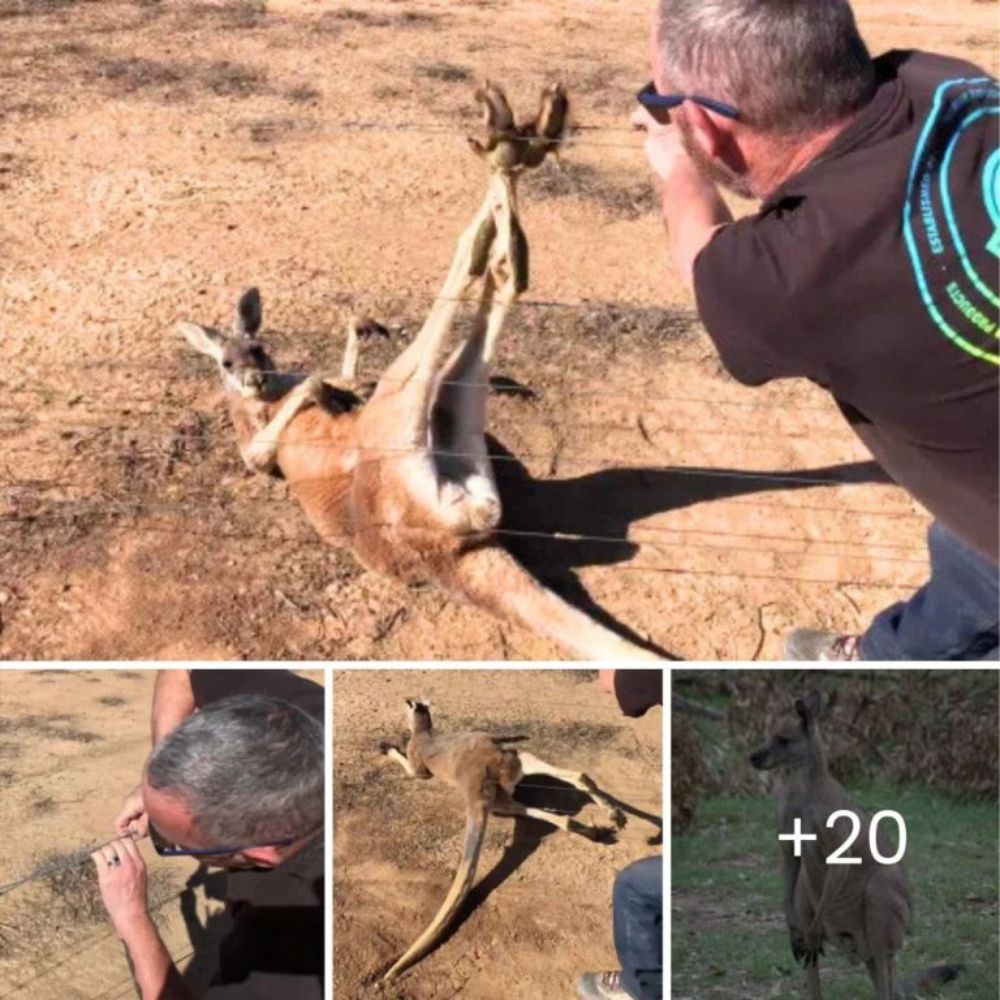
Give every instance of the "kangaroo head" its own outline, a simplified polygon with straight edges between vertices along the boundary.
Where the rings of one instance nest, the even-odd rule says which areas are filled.
[[[178,331],[196,350],[212,358],[217,362],[227,394],[236,394],[248,399],[261,397],[266,389],[270,372],[274,372],[274,364],[258,337],[262,319],[261,297],[257,288],[251,288],[241,296],[235,311],[231,333],[226,334],[214,329],[189,322],[178,323]]]
[[[432,726],[430,707],[430,703],[420,700],[407,698],[406,702],[408,727],[411,733],[431,731]]]
[[[819,691],[813,691],[804,698],[797,699],[794,706],[797,718],[784,723],[774,732],[767,742],[753,753],[749,759],[753,767],[763,770],[770,770],[777,767],[795,768],[815,759],[818,736],[818,719],[822,709],[822,699]]]

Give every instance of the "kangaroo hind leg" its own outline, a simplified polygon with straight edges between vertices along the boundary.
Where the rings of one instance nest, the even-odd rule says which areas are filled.
[[[564,782],[585,793],[591,800],[605,809],[612,823],[618,828],[625,827],[626,817],[623,811],[612,803],[589,776],[581,772],[574,772],[558,768],[527,752],[519,751],[523,775],[538,774],[552,777]]]

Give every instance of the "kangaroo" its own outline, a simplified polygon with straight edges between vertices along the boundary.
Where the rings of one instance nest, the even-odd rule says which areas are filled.
[[[464,845],[457,872],[445,899],[428,926],[383,975],[383,981],[391,980],[423,958],[439,942],[472,887],[489,815],[522,816],[544,821],[564,831],[579,834],[597,842],[613,841],[616,831],[626,825],[626,815],[607,798],[586,774],[561,770],[532,755],[502,746],[509,741],[479,731],[440,735],[434,732],[429,703],[407,698],[407,720],[410,736],[405,751],[385,741],[379,745],[380,752],[399,763],[409,777],[423,779],[438,777],[457,788],[465,801],[466,822]],[[602,826],[582,823],[570,817],[523,805],[511,796],[522,777],[533,774],[547,775],[559,779],[586,793],[591,800],[605,809],[611,824]]]
[[[853,960],[864,961],[879,1000],[904,1000],[955,978],[964,967],[939,963],[902,982],[896,974],[896,959],[909,928],[912,904],[909,880],[903,861],[885,865],[874,858],[870,846],[871,818],[830,774],[819,728],[821,695],[816,690],[794,703],[797,718],[779,727],[767,743],[750,756],[750,763],[759,770],[775,770],[779,835],[794,833],[794,821],[799,818],[802,832],[818,839],[802,841],[801,857],[795,857],[791,841],[781,841],[784,908],[793,955],[806,969],[808,998],[822,1000],[818,961],[826,942],[836,945]],[[851,838],[853,824],[846,818],[839,818],[833,827],[826,826],[829,816],[840,809],[851,810],[861,822],[856,838],[841,857],[861,859],[859,864],[829,864],[827,859]],[[877,831],[878,854],[887,858],[896,853],[882,823]]]
[[[608,630],[537,582],[496,540],[502,511],[485,439],[486,403],[490,365],[507,313],[528,282],[528,244],[518,217],[516,183],[522,171],[538,166],[562,141],[568,112],[567,97],[559,84],[545,90],[536,120],[517,125],[503,91],[489,82],[476,94],[484,109],[488,142],[468,141],[490,170],[485,199],[461,238],[442,288],[415,340],[390,364],[365,400],[355,377],[362,331],[351,325],[340,378],[297,378],[277,372],[258,335],[262,320],[260,294],[253,288],[240,299],[230,335],[186,321],[178,329],[192,346],[218,363],[241,456],[252,471],[280,473],[324,541],[349,546],[363,565],[410,583],[437,582],[456,598],[523,625],[557,643],[576,657],[611,660],[658,660],[659,656]],[[448,357],[443,353],[463,297],[478,281],[481,287],[469,332]]]

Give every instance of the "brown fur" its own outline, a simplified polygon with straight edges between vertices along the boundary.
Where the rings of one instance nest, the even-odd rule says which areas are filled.
[[[749,759],[756,768],[775,771],[779,834],[793,833],[795,818],[800,818],[802,833],[817,834],[817,840],[802,841],[801,857],[795,858],[791,841],[781,841],[784,907],[793,955],[805,965],[809,1000],[822,1000],[818,962],[825,944],[831,944],[866,966],[879,1000],[904,1000],[915,995],[919,987],[943,983],[957,975],[958,967],[943,965],[932,967],[911,981],[903,982],[897,976],[896,961],[909,928],[912,904],[909,878],[903,861],[888,865],[876,861],[870,849],[871,816],[853,801],[841,785],[830,775],[819,728],[821,701],[818,691],[795,703],[797,718],[781,726]],[[826,859],[848,839],[852,825],[842,817],[831,829],[826,822],[835,811],[847,809],[856,814],[861,822],[858,837],[842,856],[862,859],[860,865],[829,865]],[[884,858],[896,854],[884,821],[878,828],[878,850]]]
[[[527,753],[521,754],[502,745],[503,741],[480,731],[441,735],[434,732],[429,705],[408,698],[407,711],[410,734],[405,753],[389,743],[380,743],[379,751],[397,761],[410,777],[425,779],[436,777],[455,787],[461,794],[465,805],[466,829],[462,855],[455,876],[444,901],[427,927],[383,975],[384,980],[392,979],[423,958],[441,939],[472,887],[489,815],[528,816],[597,841],[610,840],[625,823],[625,814],[611,802],[587,775],[558,769]],[[584,792],[606,810],[612,826],[598,826],[581,823],[566,816],[524,806],[512,798],[516,784],[527,774],[543,774],[560,779]]]
[[[484,437],[488,366],[505,318],[526,279],[526,244],[517,219],[516,181],[521,170],[537,165],[558,142],[566,112],[565,96],[559,87],[546,90],[538,119],[543,129],[537,144],[522,141],[536,124],[520,125],[514,134],[506,126],[489,137],[491,173],[485,200],[462,236],[441,292],[416,339],[387,369],[364,405],[344,405],[344,395],[354,389],[358,330],[352,326],[342,379],[295,381],[263,367],[272,364],[256,337],[260,324],[260,296],[252,289],[238,304],[233,337],[184,323],[181,330],[191,343],[220,362],[238,445],[248,466],[258,471],[280,471],[317,533],[328,543],[349,546],[364,566],[410,583],[438,582],[453,598],[469,602],[554,640],[577,657],[617,660],[660,658],[605,628],[539,584],[497,542],[501,508]],[[444,350],[461,301],[477,282],[481,287],[470,332],[449,357]],[[480,95],[492,117],[501,117],[507,99],[491,84]]]

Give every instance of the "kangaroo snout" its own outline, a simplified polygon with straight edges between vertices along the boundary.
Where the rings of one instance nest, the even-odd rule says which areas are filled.
[[[749,761],[754,768],[759,769],[766,769],[767,754],[766,749],[760,749],[749,755]]]

